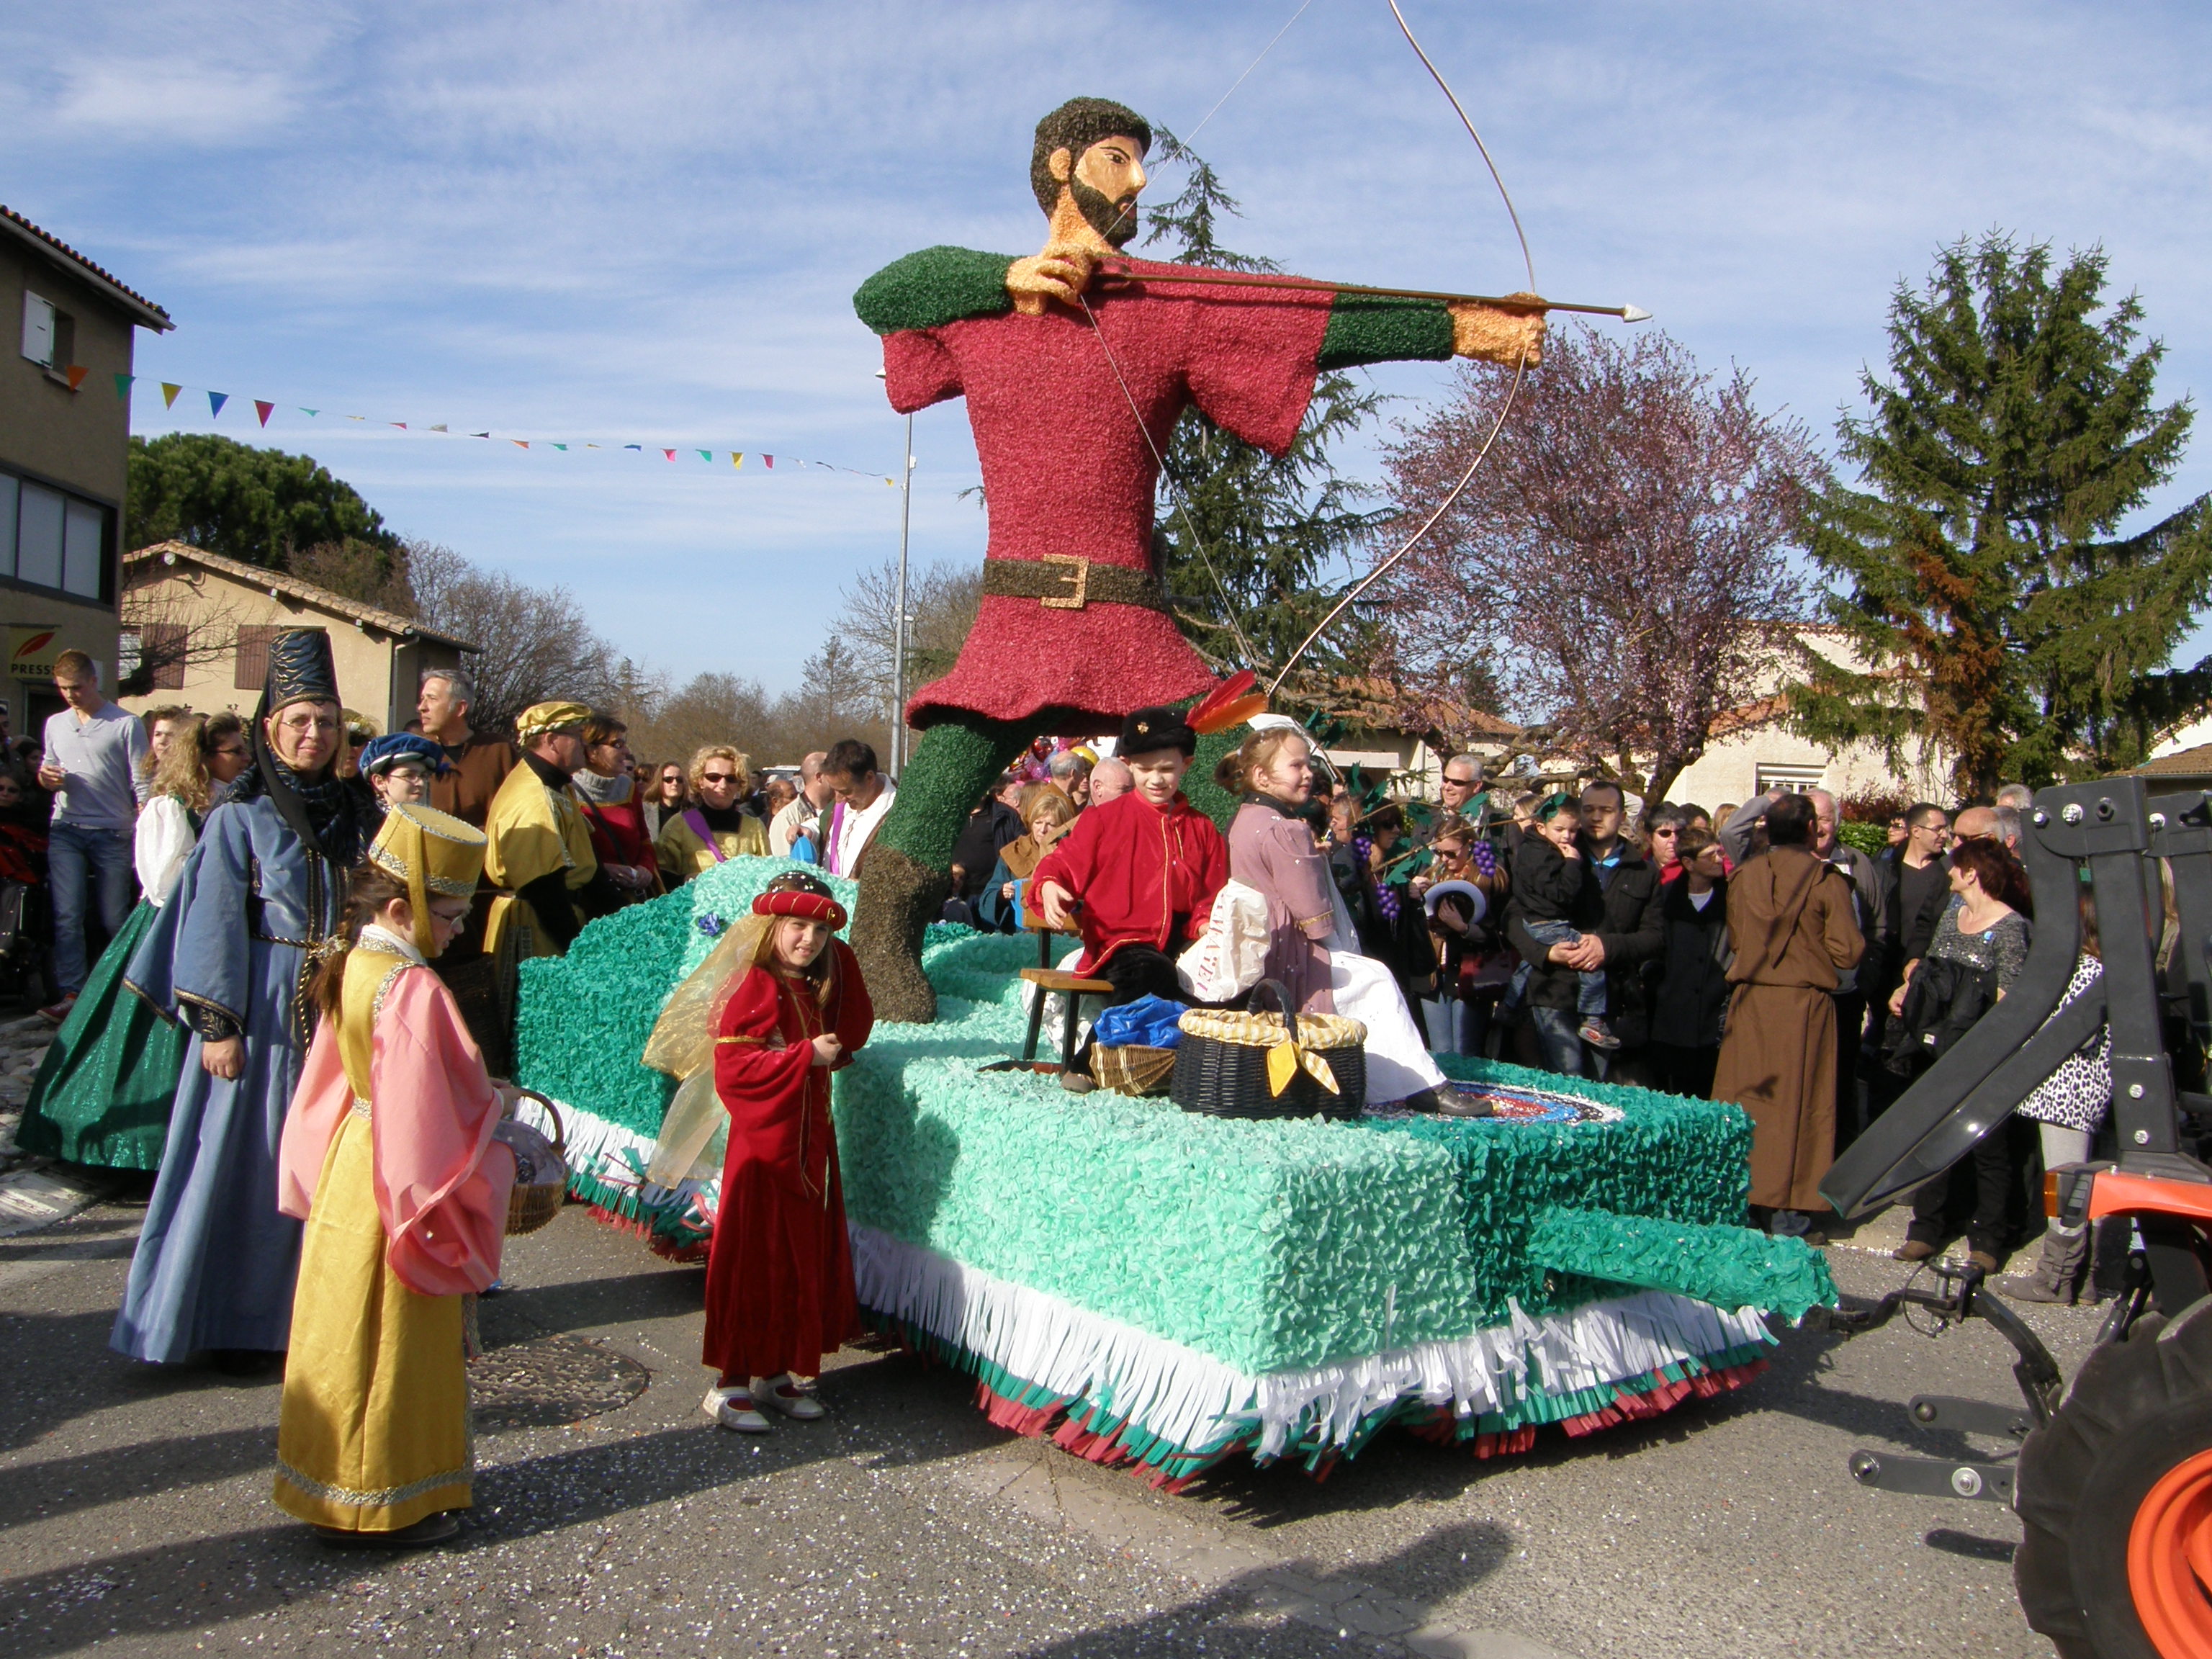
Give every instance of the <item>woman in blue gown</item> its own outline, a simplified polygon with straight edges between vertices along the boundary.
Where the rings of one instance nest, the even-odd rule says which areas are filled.
[[[252,726],[255,761],[210,817],[167,903],[131,964],[131,987],[191,1030],[166,1146],[110,1345],[140,1360],[176,1364],[204,1351],[229,1370],[249,1369],[286,1348],[301,1225],[276,1209],[276,1158],[283,1126],[307,1046],[312,1011],[304,984],[344,912],[344,873],[361,858],[375,817],[360,785],[335,773],[343,730],[327,634],[302,629],[272,641],[267,682]]]

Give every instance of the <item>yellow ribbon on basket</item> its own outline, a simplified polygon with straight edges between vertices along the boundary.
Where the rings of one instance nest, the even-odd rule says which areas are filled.
[[[1267,1067],[1271,1097],[1279,1097],[1293,1079],[1301,1066],[1333,1095],[1341,1093],[1327,1059],[1310,1050],[1289,1036],[1268,1048]]]

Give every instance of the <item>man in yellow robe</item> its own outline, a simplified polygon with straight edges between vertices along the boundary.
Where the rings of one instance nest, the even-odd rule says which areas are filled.
[[[501,891],[492,901],[485,933],[485,951],[497,956],[505,947],[519,957],[563,954],[586,921],[618,907],[621,896],[599,867],[586,823],[568,787],[570,777],[584,764],[583,726],[591,711],[580,702],[554,702],[532,706],[516,722],[522,761],[503,781],[490,806],[486,823],[485,874]]]

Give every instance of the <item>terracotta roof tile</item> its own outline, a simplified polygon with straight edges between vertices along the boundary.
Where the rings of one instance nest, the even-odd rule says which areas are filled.
[[[12,229],[20,240],[28,241],[51,254],[56,254],[95,278],[138,312],[137,321],[158,331],[167,331],[175,325],[164,309],[123,283],[111,273],[19,214],[0,204],[0,223]]]
[[[473,652],[481,647],[428,628],[404,616],[336,593],[282,572],[243,562],[177,540],[153,544],[125,555],[123,562],[126,568],[160,556],[167,562],[183,558],[257,588],[281,593],[347,618],[403,637],[418,637]]]

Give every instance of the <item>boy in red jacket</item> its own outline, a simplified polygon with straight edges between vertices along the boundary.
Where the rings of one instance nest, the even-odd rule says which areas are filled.
[[[1212,821],[1192,808],[1179,787],[1196,749],[1196,735],[1182,714],[1168,707],[1139,709],[1124,721],[1118,754],[1136,780],[1129,793],[1080,814],[1073,829],[1033,872],[1036,902],[1051,927],[1065,929],[1073,915],[1085,943],[1085,973],[1114,985],[1109,1006],[1152,995],[1188,1003],[1176,975],[1174,954],[1206,931],[1213,901],[1230,873],[1226,842]],[[1091,1089],[1088,1042],[1061,1076],[1062,1085],[1079,1093]]]

